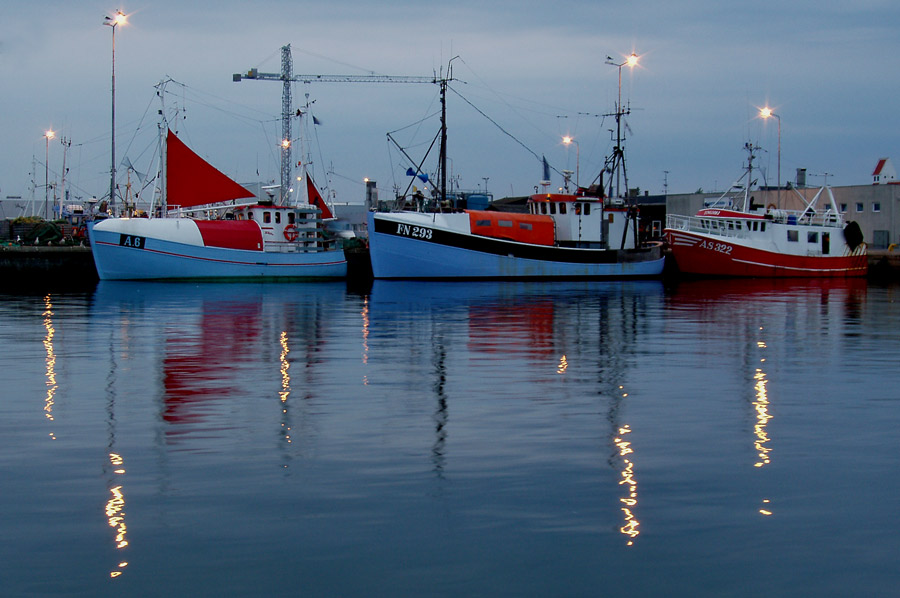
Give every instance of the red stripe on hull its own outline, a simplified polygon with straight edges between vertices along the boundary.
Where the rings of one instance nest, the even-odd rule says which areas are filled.
[[[262,233],[259,226],[255,221],[249,220],[195,220],[206,247],[215,247],[253,251],[263,251]]]
[[[856,255],[833,257],[798,256],[772,252],[746,247],[718,239],[712,239],[679,231],[666,232],[673,257],[680,271],[687,274],[730,277],[832,277],[837,278],[866,276],[868,267],[867,257],[864,253]],[[704,240],[707,246],[700,246]]]

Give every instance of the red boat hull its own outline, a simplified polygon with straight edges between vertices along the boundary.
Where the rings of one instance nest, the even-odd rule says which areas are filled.
[[[666,233],[668,243],[677,266],[682,273],[695,275],[733,277],[775,277],[779,278],[802,277],[828,277],[837,278],[866,276],[868,268],[867,256],[864,249],[855,251],[852,255],[830,257],[793,255],[768,251],[740,245],[726,240],[713,238],[684,231],[668,229]]]

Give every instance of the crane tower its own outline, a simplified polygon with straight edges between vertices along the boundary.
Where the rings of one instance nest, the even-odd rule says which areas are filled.
[[[429,77],[374,75],[293,75],[292,57],[290,43],[281,48],[281,58],[282,68],[281,73],[260,73],[257,68],[252,68],[244,74],[240,73],[233,74],[233,82],[239,82],[244,79],[283,81],[282,104],[281,178],[280,203],[283,203],[290,188],[292,163],[291,153],[291,118],[294,113],[292,108],[291,87],[292,82],[310,83],[315,82],[344,83],[439,83],[438,77]]]

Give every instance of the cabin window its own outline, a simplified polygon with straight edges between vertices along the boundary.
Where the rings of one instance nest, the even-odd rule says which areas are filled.
[[[874,202],[872,205],[872,211],[875,212],[879,212],[881,211],[881,207],[880,202]]]
[[[841,203],[839,207],[841,213],[846,213],[847,211],[847,204],[845,203]]]
[[[787,233],[787,240],[790,242],[798,242],[799,238],[799,235],[797,230],[788,230]]]
[[[512,221],[508,220],[499,220],[498,222],[498,226],[500,227],[511,228],[513,225]]]
[[[294,224],[295,222],[296,214],[293,212],[289,212],[288,215],[288,223],[290,224]]]
[[[864,204],[861,202],[857,202],[856,205],[856,212],[859,213],[864,212]]]
[[[590,215],[590,204],[584,204],[584,215]]]
[[[532,230],[532,224],[523,222],[524,223],[519,223],[519,228],[523,230]]]
[[[765,222],[761,222],[760,225],[760,230],[761,232],[765,232],[766,228],[766,224]]]
[[[549,206],[549,212],[551,215],[556,214],[556,204],[554,203],[550,203]]]
[[[580,215],[581,213],[581,203],[575,203],[575,213],[576,215]]]
[[[727,227],[729,230],[733,230],[734,228],[734,222],[732,221],[728,221],[727,223]]]
[[[280,224],[281,222],[281,213],[279,212],[275,212],[275,222],[276,224]]]
[[[567,210],[566,205],[565,203],[561,203],[559,206],[559,213],[562,214],[566,214]]]
[[[481,220],[476,220],[476,226],[483,227],[490,227],[491,223],[490,220],[483,219]]]
[[[254,215],[253,211],[249,211],[248,214],[248,218],[249,220],[253,220],[254,219]]]
[[[808,232],[807,239],[808,243],[818,243],[818,232]]]
[[[267,211],[266,211],[264,212],[263,213],[263,222],[266,223],[271,223],[271,213]]]
[[[614,213],[609,213],[608,217],[608,221],[609,223],[613,223],[614,221]]]
[[[542,214],[546,215],[547,213],[547,204],[542,203],[541,205],[540,203],[540,210]]]

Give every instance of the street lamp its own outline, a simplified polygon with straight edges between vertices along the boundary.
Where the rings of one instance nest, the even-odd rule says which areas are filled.
[[[767,106],[761,109],[759,113],[761,118],[766,119],[773,117],[777,118],[778,128],[777,166],[777,203],[779,207],[781,207],[780,200],[780,172],[781,150],[781,121],[780,116]]]
[[[107,16],[104,18],[103,25],[110,26],[112,30],[112,64],[111,87],[111,157],[110,180],[110,212],[115,216],[115,190],[116,168],[115,143],[115,33],[117,25],[123,25],[127,23],[127,17],[121,10],[117,10],[113,16]]]
[[[49,141],[55,137],[55,133],[52,129],[48,129],[44,134],[46,143],[45,164],[45,197],[44,214],[45,220],[48,216],[49,194]]]
[[[621,196],[619,184],[620,172],[626,188],[626,195],[628,191],[627,173],[625,169],[624,156],[624,150],[622,146],[621,123],[622,117],[630,113],[630,109],[626,110],[622,109],[621,89],[622,91],[622,67],[627,66],[633,69],[638,63],[639,57],[633,52],[620,63],[614,62],[611,56],[607,56],[606,63],[618,68],[618,101],[615,113],[617,131],[616,136],[616,144],[611,167],[616,173],[616,194]],[[610,181],[610,189],[612,189],[612,181]]]
[[[577,141],[572,137],[567,135],[562,138],[563,144],[567,146],[574,143],[576,147],[576,190],[580,187],[579,182],[580,160],[580,147]]]

